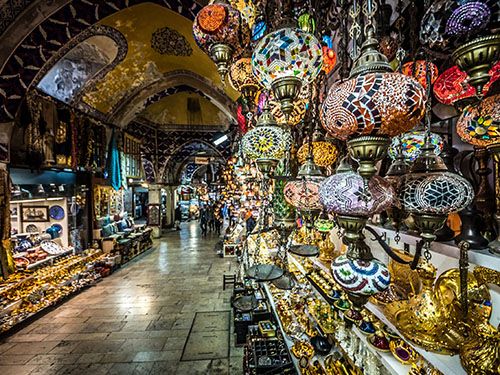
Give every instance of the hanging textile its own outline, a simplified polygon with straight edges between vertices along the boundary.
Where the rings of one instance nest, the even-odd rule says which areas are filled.
[[[115,129],[113,129],[110,141],[108,145],[108,150],[106,164],[106,171],[108,174],[108,180],[110,181],[110,185],[117,191],[121,186],[121,177],[120,158],[120,154],[118,149],[117,140],[115,132]]]
[[[1,275],[4,279],[8,277],[9,274],[15,271],[15,267],[13,259],[12,246],[10,235],[11,230],[10,223],[10,205],[11,183],[7,170],[0,170],[0,245],[0,257]]]
[[[41,135],[39,126],[41,114],[41,106],[40,101],[33,97],[29,93],[26,99],[31,115],[31,121],[28,125],[26,136],[27,136],[27,164],[36,169],[40,168],[44,160],[43,149],[44,144],[42,135]]]

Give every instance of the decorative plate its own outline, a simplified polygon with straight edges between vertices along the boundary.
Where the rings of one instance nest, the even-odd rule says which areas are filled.
[[[18,249],[19,247],[20,251],[25,251],[32,247],[33,246],[31,242],[27,239],[19,241]]]
[[[55,223],[50,226],[54,228],[55,228],[59,234],[61,234],[63,230],[63,229],[62,225],[58,223]]]
[[[41,248],[46,252],[51,255],[57,255],[63,253],[64,251],[58,244],[52,241],[42,241],[40,245]]]
[[[61,220],[63,219],[65,214],[64,210],[61,206],[57,205],[50,207],[49,211],[49,215],[52,219],[57,220]]]
[[[26,227],[26,232],[31,233],[35,233],[39,232],[39,228],[34,224],[28,224]]]

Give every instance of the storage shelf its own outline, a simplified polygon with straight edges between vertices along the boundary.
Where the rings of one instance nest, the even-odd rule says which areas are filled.
[[[378,306],[368,301],[365,307],[392,330],[400,335],[402,339],[414,348],[426,361],[439,370],[445,375],[468,375],[461,365],[459,356],[442,355],[427,351],[413,344],[404,338],[397,329],[385,316],[382,309]],[[407,374],[411,367],[402,364],[393,357],[391,353],[385,353],[377,351],[366,342],[366,336],[353,326],[353,331],[362,339],[393,375]],[[305,270],[298,260],[293,256],[289,256],[290,260],[305,277]],[[329,268],[316,258],[308,258],[319,268],[325,271],[329,272]],[[323,296],[313,288],[321,298]]]
[[[469,262],[472,264],[482,266],[493,269],[500,269],[500,255],[490,253],[488,249],[484,249],[482,250],[468,250],[468,256]],[[456,246],[454,242],[446,242],[448,243],[434,241],[431,245],[431,252],[439,253],[452,258],[459,259],[460,257],[460,249]],[[418,236],[399,231],[400,243],[405,243],[414,246],[422,239]],[[389,229],[369,224],[366,226],[368,226],[376,231],[381,236],[385,235],[393,241],[397,233],[395,230]]]

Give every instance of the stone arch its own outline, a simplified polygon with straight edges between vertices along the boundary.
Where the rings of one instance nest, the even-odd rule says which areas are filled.
[[[120,126],[124,126],[131,122],[147,105],[152,104],[151,98],[155,96],[162,91],[166,91],[170,88],[185,85],[189,86],[196,90],[201,92],[210,100],[236,124],[235,115],[237,111],[236,103],[222,90],[214,85],[211,81],[193,72],[185,70],[174,70],[166,73],[159,79],[154,82],[138,87],[125,98],[118,103],[110,112],[107,117],[107,121]]]
[[[6,28],[0,39],[2,47],[0,55],[1,72],[0,77],[0,98],[3,102],[0,106],[0,123],[10,121],[14,118],[18,108],[27,91],[31,86],[35,77],[49,59],[53,56],[70,41],[82,32],[102,19],[124,9],[144,2],[140,0],[120,0],[91,2],[87,0],[38,0],[32,2],[25,11],[16,14],[17,18]],[[188,0],[148,0],[152,3],[164,6],[176,12],[189,19],[193,19],[201,7],[196,2]]]

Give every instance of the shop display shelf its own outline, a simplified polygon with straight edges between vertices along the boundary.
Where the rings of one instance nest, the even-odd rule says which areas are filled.
[[[490,253],[488,249],[481,250],[472,250],[468,251],[468,261],[472,264],[493,269],[500,269],[500,255]],[[454,242],[438,242],[434,241],[431,245],[431,253],[434,252],[456,259],[460,259],[460,249],[456,246]],[[395,230],[389,229],[369,224],[366,226],[368,226],[376,231],[379,235],[383,236],[385,235],[387,239],[390,239],[389,244],[393,241],[397,233]],[[399,243],[405,243],[414,247],[421,238],[418,236],[403,232],[399,232],[399,236],[400,238]]]
[[[62,253],[56,255],[50,256],[44,259],[34,263],[30,264],[26,267],[28,270],[32,270],[46,264],[52,264],[54,260],[56,260],[61,257],[74,253],[74,248],[70,248]]]
[[[370,311],[393,331],[399,334],[402,339],[409,344],[429,363],[445,375],[467,375],[467,372],[463,368],[460,362],[460,359],[458,355],[454,355],[454,356],[438,354],[428,351],[418,346],[413,344],[407,340],[400,334],[398,330],[384,315],[382,308],[368,301],[366,308]]]

